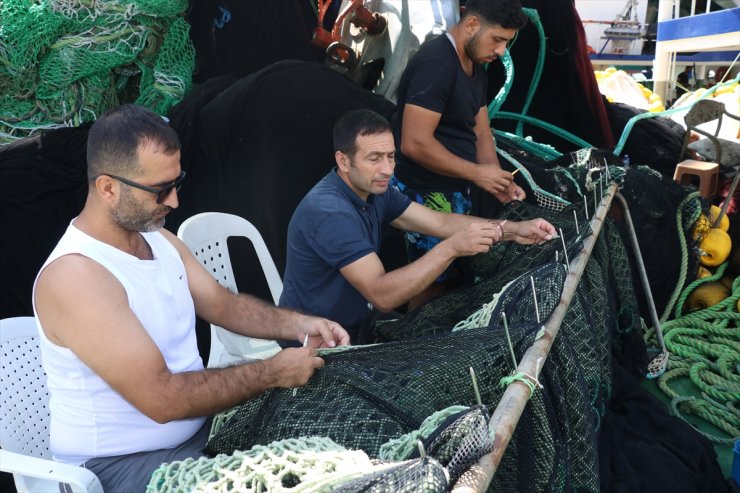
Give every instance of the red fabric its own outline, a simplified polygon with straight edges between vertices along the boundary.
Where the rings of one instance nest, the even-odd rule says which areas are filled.
[[[720,181],[718,188],[718,197],[721,201],[718,207],[722,207],[727,198],[733,179],[732,178]],[[736,187],[736,188],[731,198],[726,212],[728,216],[737,212],[740,201],[740,185]]]
[[[576,65],[578,77],[584,92],[584,96],[592,110],[594,117],[598,120],[601,136],[605,147],[609,149],[613,149],[615,145],[606,109],[603,102],[603,99],[598,87],[589,55],[584,28],[577,11],[573,2],[571,5],[576,22],[572,23],[576,30],[577,40],[574,52],[574,61]]]

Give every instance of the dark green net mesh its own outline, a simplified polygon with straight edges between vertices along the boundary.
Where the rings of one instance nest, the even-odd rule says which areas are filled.
[[[294,436],[325,436],[350,449],[361,449],[376,458],[381,444],[416,429],[432,413],[453,405],[474,405],[475,399],[468,368],[474,367],[483,405],[494,409],[504,391],[498,381],[512,372],[512,362],[500,313],[506,311],[514,354],[518,361],[539,334],[542,323],[537,323],[531,285],[533,279],[542,322],[559,302],[565,277],[563,246],[559,239],[539,246],[498,245],[473,263],[478,282],[473,286],[444,295],[399,320],[385,321],[376,328],[379,338],[390,342],[325,353],[326,365],[294,397],[291,390],[274,389],[242,405],[211,439],[206,450],[211,454],[227,453]],[[642,331],[631,287],[631,275],[624,247],[614,226],[606,222],[549,356],[538,377],[542,388],[535,391],[522,416],[491,485],[490,491],[599,491],[596,437],[610,391],[610,347],[621,334]],[[551,214],[524,203],[506,209],[506,218],[526,219],[543,215],[563,231],[571,261],[578,252],[589,230],[579,223],[580,234],[576,234],[572,209]],[[485,326],[451,331],[455,325],[472,326],[475,321],[487,320]],[[473,316],[487,310],[488,317]]]

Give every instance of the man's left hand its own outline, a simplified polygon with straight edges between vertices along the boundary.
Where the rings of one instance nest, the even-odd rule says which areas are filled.
[[[512,181],[505,191],[493,194],[500,203],[504,204],[508,203],[512,201],[521,201],[526,198],[526,194],[524,190]]]
[[[505,238],[509,232],[509,227],[511,227],[511,239],[517,243],[522,244],[536,244],[553,239],[557,234],[554,226],[542,218],[520,222],[509,222],[505,230],[506,231]]]
[[[298,339],[302,344],[308,335],[308,346],[314,348],[332,348],[338,346],[350,344],[350,337],[344,328],[339,324],[327,319],[309,316],[305,316],[300,325],[300,330]]]

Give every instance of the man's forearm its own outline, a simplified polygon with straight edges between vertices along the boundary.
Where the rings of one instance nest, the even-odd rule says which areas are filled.
[[[447,247],[445,243],[440,243],[420,258],[404,267],[385,273],[375,287],[375,292],[370,300],[376,308],[383,312],[392,310],[402,305],[426,289],[440,276],[456,257],[455,252]]]
[[[299,325],[304,315],[294,311],[277,307],[258,298],[247,294],[232,294],[229,301],[230,305],[225,311],[225,319],[222,326],[231,331],[243,335],[265,339],[297,340],[299,336]]]
[[[454,213],[443,213],[434,211],[438,216],[438,226],[435,231],[428,233],[432,236],[436,236],[443,239],[448,238],[460,230],[472,223],[485,220],[479,217]]]
[[[496,151],[495,141],[489,128],[487,132],[483,132],[479,135],[477,135],[476,146],[476,158],[478,163],[485,163],[498,165],[500,168],[500,165]]]
[[[270,359],[224,368],[163,375],[160,379],[161,384],[156,391],[147,396],[145,403],[133,403],[145,414],[159,423],[202,416],[209,416],[239,404],[279,384],[279,380]]]

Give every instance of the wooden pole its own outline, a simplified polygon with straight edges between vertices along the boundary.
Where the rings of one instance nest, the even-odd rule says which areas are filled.
[[[599,235],[605,219],[618,188],[617,183],[611,183],[608,188],[590,222],[593,234],[584,240],[583,249],[570,264],[570,268],[564,284],[560,302],[544,325],[545,329],[544,336],[536,340],[523,356],[516,371],[537,377],[537,360],[541,361],[538,368],[542,368],[581,278]],[[494,450],[483,457],[462,476],[451,491],[455,493],[482,493],[486,491],[500,462],[530,396],[529,388],[523,383],[516,381],[507,387],[489,422],[489,428],[494,431]]]

